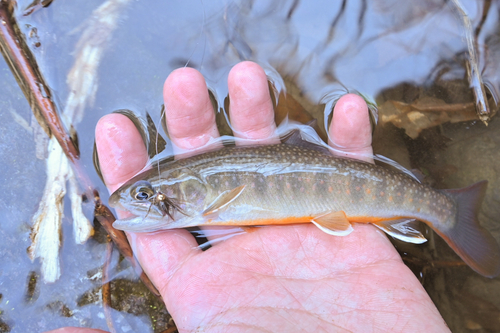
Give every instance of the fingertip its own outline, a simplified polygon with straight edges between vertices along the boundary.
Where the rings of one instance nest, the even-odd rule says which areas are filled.
[[[163,94],[165,101],[174,106],[178,103],[183,107],[191,107],[194,105],[198,105],[200,101],[204,101],[204,95],[208,96],[207,87],[203,76],[200,72],[192,68],[186,67],[174,70],[167,78],[164,83]],[[174,108],[169,110],[172,116],[177,116],[178,114],[179,108]],[[175,100],[171,98],[175,96]]]
[[[105,116],[100,119],[96,126],[95,134],[96,138],[96,146],[98,154],[101,171],[108,189],[112,192],[118,188],[123,183],[145,167],[148,159],[147,150],[140,134],[130,119],[121,114],[114,113]]]
[[[228,82],[230,95],[235,98],[247,102],[257,99],[267,99],[268,94],[264,93],[262,88],[265,87],[265,92],[268,92],[267,77],[262,67],[256,63],[249,61],[244,61],[233,66],[228,76]]]
[[[329,132],[329,144],[344,151],[355,153],[362,153],[371,154],[372,135],[369,112],[367,104],[361,96],[354,94],[346,94],[338,100],[334,108],[333,117]]]
[[[165,82],[163,92],[165,107],[166,122],[170,138],[177,147],[188,150],[197,148],[206,144],[211,138],[218,137],[219,135],[215,121],[215,113],[212,106],[205,81],[201,73],[194,69],[190,68],[181,68],[172,72],[167,78]]]
[[[269,139],[267,143],[277,143],[279,141],[275,134],[276,126],[274,120],[274,111],[268,85],[267,77],[262,67],[253,62],[245,61],[234,66],[231,70],[228,77],[228,84],[230,100],[230,118],[236,136],[241,138],[253,140],[260,140]]]

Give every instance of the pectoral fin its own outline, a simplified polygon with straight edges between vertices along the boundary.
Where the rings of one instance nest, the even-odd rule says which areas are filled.
[[[228,205],[233,201],[241,194],[244,189],[246,185],[242,185],[233,189],[225,191],[215,199],[215,201],[211,204],[203,211],[202,215],[205,216],[216,213]]]
[[[347,218],[346,214],[342,210],[337,212],[331,212],[314,218],[311,222],[315,224],[322,231],[331,235],[340,236],[345,236],[349,234],[353,231],[351,224]]]
[[[413,219],[397,219],[395,220],[388,220],[380,222],[374,223],[374,225],[386,233],[393,237],[402,241],[416,244],[420,244],[426,242],[427,240],[417,228],[417,221]]]

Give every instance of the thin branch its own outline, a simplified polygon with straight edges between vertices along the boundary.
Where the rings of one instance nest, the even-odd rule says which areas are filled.
[[[106,248],[106,257],[105,262],[103,267],[102,278],[103,283],[102,286],[102,298],[104,311],[108,328],[111,333],[115,333],[116,331],[113,323],[111,311],[112,308],[111,303],[111,290],[108,271],[109,269],[109,264],[111,261],[111,257],[113,249],[113,244],[108,234],[108,240]]]
[[[13,15],[15,2],[10,0],[0,0],[0,50],[16,79],[30,105],[37,119],[48,135],[54,135],[68,157],[74,163],[79,157],[79,152],[77,148],[66,131],[63,124],[57,114],[57,110],[52,98],[50,89],[46,83],[39,69],[34,56],[26,43]]]

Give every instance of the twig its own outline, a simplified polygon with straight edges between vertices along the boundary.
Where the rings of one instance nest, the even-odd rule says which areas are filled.
[[[61,121],[57,115],[57,111],[51,97],[51,93],[36,63],[35,58],[25,41],[13,16],[15,1],[5,0],[0,0],[0,50],[16,79],[30,105],[37,119],[48,135],[54,135],[68,157],[73,163],[79,158],[79,151],[67,133]]]
[[[111,309],[111,296],[109,276],[108,271],[112,253],[113,248],[113,244],[110,237],[108,235],[108,240],[106,248],[106,257],[105,262],[103,267],[102,280],[103,281],[102,288],[102,298],[104,311],[108,328],[111,333],[115,333],[116,331],[114,327],[112,318]]]
[[[466,40],[468,51],[468,60],[466,63],[467,70],[470,87],[472,88],[476,102],[476,109],[479,119],[487,125],[490,118],[490,111],[489,106],[481,76],[477,55],[477,41],[473,33],[474,33],[470,19],[459,0],[452,0],[462,19],[464,27]]]

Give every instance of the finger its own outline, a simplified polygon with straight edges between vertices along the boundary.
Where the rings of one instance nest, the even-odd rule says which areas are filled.
[[[229,74],[228,83],[230,102],[230,117],[232,126],[235,136],[245,139],[254,140],[260,140],[260,142],[270,144],[275,143],[279,143],[279,139],[275,133],[276,127],[274,120],[274,112],[265,72],[258,64],[247,61],[238,64],[233,67]]]
[[[372,156],[373,152],[371,145],[372,143],[372,135],[368,107],[365,101],[359,96],[355,94],[348,94],[341,97],[336,104],[334,109],[332,122],[329,131],[329,145],[343,152],[335,154],[361,159],[369,162],[373,162]]]
[[[334,154],[338,156],[351,157],[373,163],[373,158],[371,127],[367,105],[363,98],[355,94],[346,94],[339,99],[334,107],[333,118],[329,130],[329,145],[335,148]],[[373,235],[377,232],[377,240],[385,240],[387,237],[378,237],[382,234],[373,225],[369,226],[363,226],[354,224],[355,231],[352,236],[354,242],[358,239],[362,239],[368,235]],[[380,248],[385,248],[391,252],[395,252],[394,248],[387,240]]]
[[[165,104],[165,119],[170,138],[175,146],[183,150],[192,150],[201,147],[208,143],[211,139],[219,137],[215,119],[215,114],[210,101],[206,84],[204,78],[197,70],[189,68],[182,68],[176,70],[169,75],[164,85],[163,93]]]
[[[98,153],[100,166],[104,180],[108,188],[111,192],[115,191],[118,187],[144,168],[148,160],[148,156],[146,148],[138,131],[130,119],[123,115],[119,114],[109,114],[100,119],[96,127],[96,145]]]
[[[267,77],[263,69],[258,64],[247,61],[235,65],[231,70],[228,77],[228,84],[230,104],[230,118],[234,135],[239,138],[251,140],[246,142],[235,142],[239,145],[253,144],[257,141],[263,144],[272,144],[280,142],[275,132],[276,128],[274,120],[274,112],[268,86]],[[208,240],[214,240],[218,237],[211,235],[211,227],[202,227]],[[226,228],[227,236],[235,232],[235,228]],[[222,228],[216,229],[220,232]]]
[[[183,68],[175,70],[171,73],[165,82],[163,91],[165,106],[165,119],[170,138],[174,146],[174,152],[177,158],[183,158],[193,155],[188,151],[200,148],[208,143],[213,139],[219,137],[219,133],[215,121],[215,113],[212,107],[204,77],[197,70],[189,68]],[[214,146],[220,145],[220,143],[215,143]]]
[[[138,131],[128,118],[119,114],[112,114],[101,118],[96,127],[96,143],[103,176],[110,191],[116,190],[119,186],[144,168],[148,159],[147,150]],[[195,239],[186,230],[173,230],[153,234],[141,233],[134,234],[127,233],[130,242],[135,254],[144,270],[160,292],[163,292],[168,281],[165,277],[179,262],[197,252]],[[169,253],[159,253],[164,248],[168,248]],[[121,217],[125,212],[118,212]],[[169,258],[166,262],[165,256]]]

